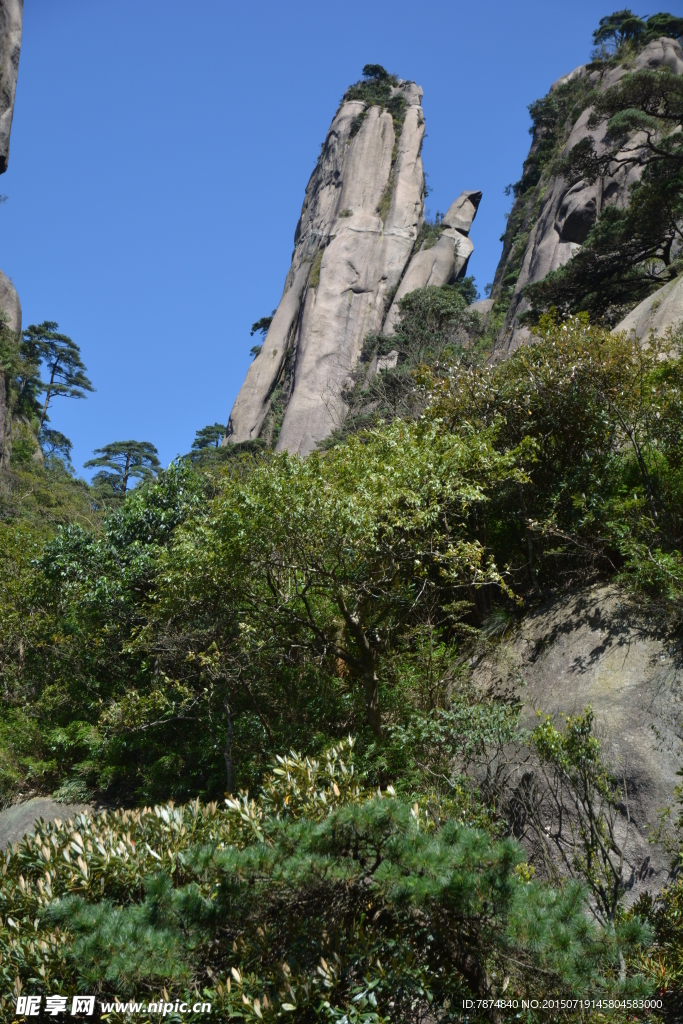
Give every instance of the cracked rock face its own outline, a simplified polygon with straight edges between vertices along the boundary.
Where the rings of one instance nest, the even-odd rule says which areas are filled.
[[[295,240],[295,248],[283,295],[259,355],[251,365],[230,416],[227,440],[238,442],[258,437],[269,411],[274,388],[280,382],[286,357],[289,362],[288,398],[276,448],[305,455],[342,422],[347,411],[341,394],[359,357],[366,334],[380,331],[391,291],[396,289],[424,219],[423,206],[424,177],[420,153],[424,128],[421,104],[422,89],[411,83],[400,83],[396,90],[406,100],[405,118],[398,137],[390,112],[355,100],[343,101],[330,127],[319,161],[308,184]]]
[[[398,317],[400,299],[414,290],[431,286],[439,287],[452,283],[465,273],[469,259],[474,247],[468,236],[482,196],[481,191],[468,191],[462,193],[445,214],[441,223],[444,229],[435,244],[426,249],[424,244],[418,252],[413,255],[399,286],[386,319],[383,331],[385,335],[393,335]]]
[[[550,600],[525,618],[516,632],[490,652],[473,670],[473,680],[480,689],[521,702],[523,723],[531,729],[538,723],[537,708],[553,716],[560,731],[564,715],[581,715],[589,704],[593,708],[596,735],[608,767],[628,792],[628,818],[625,805],[619,809],[617,833],[625,854],[628,905],[644,890],[657,891],[670,880],[671,858],[664,847],[649,840],[659,824],[659,811],[675,803],[680,754],[683,750],[683,668],[678,652],[670,648],[655,623],[646,620],[639,609],[628,605],[621,590],[609,585],[581,588],[567,596]]]
[[[22,35],[23,0],[1,0],[0,5],[0,173],[4,173],[8,165],[10,138]]]
[[[347,410],[343,394],[361,354],[365,336],[382,332],[392,298],[402,284],[402,293],[422,286],[423,272],[410,287],[402,283],[424,220],[424,173],[420,154],[424,130],[420,86],[400,81],[392,93],[406,100],[403,124],[396,123],[388,110],[356,100],[344,100],[333,120],[316,167],[309,181],[295,238],[295,247],[283,294],[259,354],[252,363],[231,412],[225,443],[241,442],[276,433],[274,397],[285,410],[275,448],[305,455],[344,421]],[[465,264],[472,247],[467,235],[481,193],[467,193],[449,209],[440,246],[430,250],[434,282],[445,283]]]
[[[5,173],[8,165],[10,136],[13,114],[22,32],[23,0],[0,0],[0,173]],[[0,270],[0,309],[4,311],[10,331],[17,332],[21,331],[21,307],[18,295],[8,278]],[[7,412],[5,378],[0,368],[0,469],[5,470],[9,467],[9,447],[7,435],[11,428]]]
[[[608,206],[627,206],[629,185],[640,177],[643,168],[640,158],[642,138],[636,133],[618,157],[630,159],[618,169],[614,164],[614,173],[592,184],[583,180],[572,185],[560,176],[551,176],[545,189],[540,210],[527,240],[520,270],[506,318],[496,343],[497,357],[509,355],[530,339],[530,330],[518,324],[518,317],[529,309],[529,304],[521,292],[526,285],[540,281],[549,273],[562,267],[583,243],[600,213]],[[660,38],[647,45],[635,60],[635,70],[667,67],[676,74],[683,74],[683,53],[677,40]],[[603,155],[607,120],[601,122],[595,130],[589,130],[587,124],[593,108],[588,108],[581,113],[562,152],[563,157],[583,139],[592,137],[596,153]],[[589,75],[589,81],[603,90],[615,85],[630,69],[619,65],[602,75],[596,70]],[[587,67],[581,66],[553,84],[551,92],[568,82],[588,75]],[[505,272],[505,255],[496,274],[496,282],[501,282]],[[539,143],[535,138],[532,149]]]

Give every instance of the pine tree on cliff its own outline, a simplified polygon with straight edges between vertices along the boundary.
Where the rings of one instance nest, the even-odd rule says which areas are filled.
[[[46,321],[38,325],[30,325],[23,334],[22,350],[27,362],[37,365],[41,363],[46,367],[48,380],[43,383],[45,398],[39,420],[39,429],[41,429],[46,418],[50,402],[55,397],[86,398],[85,391],[93,392],[95,389],[85,373],[86,368],[80,357],[80,347],[67,336],[58,332],[58,323],[50,321]]]
[[[618,170],[625,174],[639,164],[643,166],[642,176],[628,187],[628,206],[606,205],[581,248],[564,266],[523,289],[533,308],[532,318],[553,306],[573,312],[584,310],[615,323],[627,309],[678,274],[677,252],[683,220],[683,138],[678,127],[683,120],[683,77],[666,68],[643,68],[625,75],[619,82],[594,97],[588,129],[593,130],[606,121],[607,130],[601,147],[596,150],[593,137],[584,137],[557,167],[569,184],[613,179]],[[650,40],[651,31],[683,37],[683,19],[660,13],[644,22],[624,10],[603,20],[593,38],[603,44],[611,39],[617,51],[630,41],[639,47]],[[629,149],[632,140],[639,137],[645,141],[637,150]]]
[[[156,447],[149,442],[131,440],[114,442],[94,450],[95,457],[83,463],[85,467],[102,467],[103,472],[96,474],[95,481],[110,484],[113,489],[125,494],[129,479],[133,477],[145,480],[151,479],[161,467]]]

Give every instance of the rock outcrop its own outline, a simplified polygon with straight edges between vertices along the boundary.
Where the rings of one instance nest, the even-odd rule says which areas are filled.
[[[23,802],[15,804],[0,811],[0,852],[4,852],[7,847],[21,841],[26,834],[32,834],[38,821],[49,823],[59,820],[66,821],[82,812],[92,812],[93,808],[87,804],[65,804],[48,797],[36,797]]]
[[[20,333],[22,324],[22,314],[21,305],[18,294],[16,290],[11,282],[1,270],[0,273],[0,308],[5,314],[7,327],[14,333]]]
[[[509,217],[502,259],[497,270],[492,294],[495,299],[501,299],[505,283],[515,282],[505,322],[497,339],[496,352],[499,357],[509,354],[530,338],[529,330],[519,324],[518,319],[529,307],[522,293],[525,286],[538,281],[567,262],[584,241],[600,213],[608,206],[624,207],[628,202],[628,187],[642,175],[642,137],[636,133],[618,156],[621,165],[611,165],[609,175],[592,184],[585,180],[572,184],[559,175],[542,175],[535,185],[517,198]],[[551,93],[572,82],[584,79],[587,85],[603,91],[614,85],[631,70],[666,67],[676,74],[683,74],[683,51],[675,39],[661,38],[650,42],[636,58],[633,67],[619,66],[602,72],[582,66],[555,82],[551,88]],[[584,139],[592,138],[596,154],[601,157],[605,152],[606,119],[593,130],[587,128],[592,109],[589,105],[578,117],[561,152],[563,157]],[[538,164],[545,141],[543,127],[535,132],[525,170]]]
[[[593,709],[596,734],[604,756],[615,778],[627,789],[628,799],[621,804],[618,831],[626,853],[628,902],[632,902],[643,888],[656,892],[670,879],[671,857],[663,847],[650,841],[660,822],[659,811],[676,803],[675,790],[683,745],[683,667],[678,650],[669,647],[655,626],[627,604],[623,591],[608,585],[579,590],[543,605],[524,619],[511,639],[505,640],[473,670],[475,684],[485,691],[521,701],[524,721],[532,729],[537,722],[536,709],[556,717],[558,728],[562,728],[562,716],[582,714],[589,704]]]
[[[23,0],[0,0],[0,173],[4,173],[8,165],[10,136],[13,114],[22,32]],[[0,270],[0,309],[4,311],[8,328],[15,333],[21,332],[21,307],[18,295],[8,278]],[[8,470],[11,445],[11,417],[7,413],[6,380],[0,368],[0,471]]]
[[[457,280],[465,271],[474,247],[468,236],[482,196],[481,191],[466,191],[453,203],[441,221],[443,230],[436,242],[430,246],[425,242],[411,260],[401,281],[384,324],[383,333],[388,336],[393,333],[398,316],[400,299],[414,290],[431,286],[441,287]]]
[[[4,173],[8,165],[11,127],[12,123],[22,35],[23,0],[0,0],[0,173]]]
[[[308,186],[295,236],[295,247],[283,294],[263,344],[249,370],[231,411],[225,443],[250,441],[263,435],[271,442],[277,437],[276,448],[305,455],[342,423],[347,411],[343,392],[360,357],[365,336],[381,332],[394,296],[410,289],[402,282],[424,222],[424,173],[420,154],[424,132],[420,86],[396,79],[387,105],[369,104],[355,98],[345,98],[335,116]],[[417,260],[413,277],[416,282],[445,283],[464,270],[472,245],[467,235],[481,193],[467,193],[449,209],[441,238],[432,249],[420,254],[426,267]]]
[[[670,330],[676,331],[683,327],[683,277],[679,277],[668,283],[646,298],[627,315],[614,329],[613,333],[625,332],[629,334],[634,333],[638,339],[647,339],[651,332],[660,338]]]

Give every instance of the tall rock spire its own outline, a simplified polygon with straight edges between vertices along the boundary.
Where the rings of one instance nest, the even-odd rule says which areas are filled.
[[[309,181],[295,238],[295,248],[283,294],[259,354],[254,359],[231,412],[225,444],[265,436],[280,449],[305,455],[342,423],[347,410],[342,394],[360,357],[365,336],[381,332],[424,222],[424,176],[421,155],[424,126],[420,86],[388,76],[378,79],[384,93],[379,98],[369,82],[352,87],[345,96],[329,130],[316,167]],[[450,259],[454,266],[454,239],[450,240]]]
[[[283,295],[260,352],[249,369],[230,416],[228,439],[239,442],[258,436],[270,409],[274,390],[286,368],[284,384],[289,393],[276,448],[307,454],[342,421],[345,412],[341,391],[359,357],[365,335],[380,331],[390,296],[397,286],[424,219],[423,205],[424,177],[420,153],[425,126],[421,106],[422,89],[412,83],[397,82],[391,89],[395,117],[386,106],[345,98],[333,121],[306,191],[301,217],[296,230],[294,252]]]

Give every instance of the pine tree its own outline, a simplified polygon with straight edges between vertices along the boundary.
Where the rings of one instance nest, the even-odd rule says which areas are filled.
[[[191,447],[193,452],[199,452],[205,449],[213,446],[218,449],[226,432],[226,426],[217,422],[211,425],[208,425],[195,432],[197,433]]]
[[[627,41],[640,41],[646,30],[646,25],[644,21],[628,9],[623,9],[601,19],[598,28],[593,33],[593,40],[596,46],[604,45],[611,45],[615,50],[619,50]]]
[[[253,323],[250,332],[250,337],[256,333],[260,333],[263,340],[267,334],[277,309],[274,309],[270,316],[263,317]],[[250,353],[254,358],[260,354],[263,343],[252,346]]]
[[[46,320],[40,325],[30,325],[23,335],[22,351],[28,364],[37,366],[40,362],[45,365],[49,379],[43,386],[45,390],[45,398],[38,427],[42,429],[51,399],[57,396],[76,398],[85,398],[85,392],[95,390],[91,382],[85,373],[86,368],[81,359],[79,346],[66,335],[58,333],[58,323]]]
[[[43,426],[39,436],[39,441],[46,457],[60,460],[69,466],[71,460],[72,442],[63,434],[60,431]]]
[[[130,476],[146,480],[151,479],[161,467],[156,447],[147,441],[129,440],[114,442],[93,451],[97,457],[84,462],[85,467],[102,467],[104,471],[95,475],[95,480],[110,483],[113,489],[118,490],[125,494]]]

